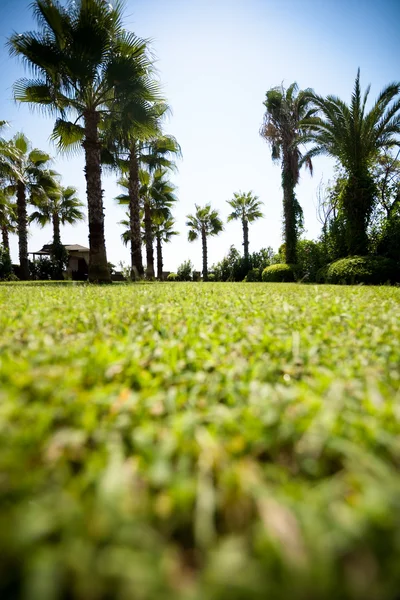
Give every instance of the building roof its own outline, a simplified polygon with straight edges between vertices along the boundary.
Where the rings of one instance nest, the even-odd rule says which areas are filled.
[[[68,252],[89,252],[89,248],[83,246],[78,244],[73,244],[69,245],[64,245],[64,246]],[[42,255],[49,255],[51,254],[52,244],[45,244],[41,250],[34,252],[29,252],[29,254]]]

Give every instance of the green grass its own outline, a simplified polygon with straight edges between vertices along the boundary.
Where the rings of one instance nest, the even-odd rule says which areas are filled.
[[[305,286],[293,284],[170,284],[139,286],[0,286],[0,598],[52,599],[214,600],[365,599],[396,600],[400,586],[400,288]]]

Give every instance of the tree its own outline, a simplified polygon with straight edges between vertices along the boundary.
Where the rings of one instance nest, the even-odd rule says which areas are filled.
[[[48,224],[52,224],[53,230],[52,255],[55,264],[55,279],[61,279],[64,266],[67,257],[65,248],[61,245],[60,225],[73,224],[86,218],[84,214],[80,209],[85,205],[76,197],[77,189],[73,187],[63,187],[59,184],[44,197],[32,202],[36,210],[30,216],[28,221],[37,223],[42,227]]]
[[[107,283],[112,281],[107,261],[104,231],[104,212],[101,182],[101,146],[99,136],[99,128],[105,115],[112,112],[114,106],[119,106],[114,100],[128,97],[132,94],[140,94],[137,83],[143,73],[147,72],[148,62],[145,52],[146,42],[125,31],[122,26],[122,4],[118,1],[114,6],[105,0],[78,0],[68,3],[65,8],[56,0],[34,0],[33,9],[40,31],[12,35],[9,41],[10,53],[22,58],[31,70],[34,80],[21,79],[14,85],[14,96],[17,101],[30,103],[57,117],[53,133],[61,149],[83,146],[85,154],[85,171],[87,195],[90,252],[89,261],[89,280]]]
[[[249,237],[248,228],[249,224],[264,216],[260,209],[260,208],[263,203],[259,201],[257,196],[252,195],[252,192],[244,193],[240,192],[238,193],[234,193],[234,199],[226,201],[233,208],[233,212],[228,217],[228,222],[234,220],[241,220],[243,231],[243,239],[244,255],[245,261],[248,261],[249,251]]]
[[[80,210],[84,205],[76,195],[78,190],[73,187],[62,187],[61,185],[53,191],[49,193],[45,198],[37,200],[33,203],[36,209],[30,216],[30,222],[36,222],[42,227],[48,224],[52,224],[53,230],[53,245],[61,244],[60,225],[70,224],[72,225],[85,219],[84,213]]]
[[[299,91],[297,84],[293,82],[287,90],[283,86],[271,88],[266,94],[264,122],[260,132],[261,136],[267,141],[271,148],[272,159],[281,162],[282,176],[283,202],[284,237],[286,252],[286,263],[291,264],[296,262],[296,245],[303,219],[303,213],[295,195],[295,188],[299,180],[301,155],[299,136],[301,123],[304,118],[312,116],[315,111],[309,109],[309,101],[307,91]],[[312,165],[311,158],[304,162],[312,174]]]
[[[131,271],[130,276],[132,280],[144,277],[144,271],[142,253],[141,226],[141,205],[139,193],[140,185],[140,159],[147,141],[161,135],[160,120],[168,109],[166,105],[158,100],[158,87],[146,73],[139,78],[139,89],[142,88],[138,98],[131,94],[128,101],[122,102],[121,107],[108,121],[104,138],[103,161],[109,166],[116,168],[122,175],[123,187],[127,188],[127,194],[119,196],[129,207],[128,214],[130,234],[129,239],[131,254]]]
[[[191,242],[195,240],[200,236],[202,243],[203,269],[203,281],[207,281],[208,275],[207,237],[218,235],[223,229],[223,223],[217,210],[212,210],[210,203],[202,207],[195,205],[196,211],[194,215],[188,214],[186,224],[189,228],[188,239]]]
[[[152,140],[148,143],[141,155],[141,161],[143,165],[147,170],[149,176],[153,175],[154,183],[152,187],[152,194],[148,194],[143,191],[144,187],[141,188],[140,194],[143,198],[144,218],[147,263],[146,266],[146,276],[150,279],[154,277],[154,264],[151,196],[155,200],[159,197],[164,198],[164,202],[171,203],[177,200],[173,193],[175,186],[171,186],[170,182],[165,179],[167,170],[175,170],[176,166],[172,158],[181,156],[181,150],[179,145],[174,137],[169,135],[163,135]],[[156,175],[158,174],[158,182]]]
[[[380,153],[400,145],[398,137],[400,133],[400,83],[392,83],[384,88],[369,111],[366,111],[370,85],[362,95],[360,83],[360,70],[358,70],[351,100],[349,105],[336,96],[330,95],[325,98],[309,90],[305,95],[306,100],[314,105],[317,115],[309,115],[302,122],[303,133],[301,141],[316,144],[303,156],[303,161],[308,161],[318,155],[325,154],[337,159],[346,172],[346,183],[341,200],[345,221],[347,250],[349,255],[365,255],[368,250],[368,238],[367,231],[374,204],[376,191],[371,168]]]
[[[18,132],[9,143],[13,151],[8,158],[8,169],[7,173],[8,184],[5,189],[6,193],[16,196],[17,224],[19,247],[19,256],[21,279],[29,280],[28,241],[28,228],[27,201],[34,203],[45,198],[48,191],[53,189],[54,183],[52,172],[48,170],[50,156],[38,149],[31,149],[31,144],[24,134]]]
[[[16,203],[11,200],[11,196],[4,189],[0,189],[0,226],[2,238],[2,243],[4,251],[10,254],[9,234],[17,231],[16,225],[17,219],[17,210]]]
[[[172,219],[171,210],[172,205],[177,202],[177,198],[174,193],[175,187],[167,178],[167,173],[166,169],[159,169],[153,173],[141,169],[139,173],[140,188],[139,189],[139,197],[141,202],[144,225],[144,231],[143,240],[146,246],[147,265],[146,272],[148,278],[154,278],[154,240],[156,232],[155,223],[157,219],[161,219],[160,224],[164,220]],[[122,235],[123,242],[127,244],[131,242],[132,230],[130,226],[130,212],[128,212],[129,228]],[[120,205],[130,205],[130,198],[129,194],[121,194],[116,199]],[[121,178],[118,183],[129,191],[129,182],[127,178]],[[126,219],[120,223],[126,226]]]
[[[153,217],[154,233],[156,241],[157,267],[157,279],[162,282],[163,264],[163,260],[162,247],[163,243],[169,243],[173,236],[179,235],[179,232],[174,230],[175,222],[172,217],[166,217],[162,214],[158,214]]]

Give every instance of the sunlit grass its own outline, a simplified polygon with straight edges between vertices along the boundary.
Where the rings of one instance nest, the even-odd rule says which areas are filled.
[[[395,599],[400,587],[400,345],[400,288],[309,286],[293,284],[170,284],[138,286],[0,286],[0,498],[1,597],[52,598],[224,599],[355,598]]]

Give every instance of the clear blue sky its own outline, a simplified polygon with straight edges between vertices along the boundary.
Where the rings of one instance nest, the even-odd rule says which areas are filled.
[[[400,0],[192,0],[128,0],[126,4],[126,26],[140,36],[152,39],[166,96],[174,111],[165,131],[175,135],[182,147],[183,157],[174,180],[178,187],[179,204],[174,212],[181,235],[165,248],[164,269],[173,270],[186,258],[190,258],[198,269],[201,265],[201,246],[199,242],[188,243],[184,217],[194,209],[194,204],[210,203],[219,210],[225,221],[229,211],[226,202],[236,190],[254,191],[264,203],[265,218],[250,227],[251,251],[270,245],[276,250],[281,242],[281,211],[280,168],[272,163],[268,147],[258,134],[263,115],[263,101],[266,90],[273,86],[297,81],[300,87],[312,87],[320,94],[333,93],[349,101],[357,69],[361,68],[362,87],[372,83],[371,98],[375,97],[385,84],[400,79]],[[16,106],[12,99],[12,83],[25,72],[17,60],[9,58],[4,42],[13,31],[22,32],[34,27],[28,0],[0,0],[0,118],[11,122],[10,135],[22,130],[31,140],[34,146],[51,152],[55,159],[54,168],[62,174],[64,185],[75,185],[85,201],[85,185],[82,155],[72,159],[60,158],[49,142],[52,122],[22,106]],[[332,172],[332,162],[328,159],[315,159],[314,178],[303,172],[297,194],[304,211],[307,237],[316,238],[321,227],[316,218],[316,190],[322,176],[326,182]],[[107,252],[110,262],[128,261],[129,254],[120,241],[121,227],[116,224],[123,216],[123,210],[112,200],[119,192],[113,176],[104,178]],[[241,250],[241,228],[239,223],[228,223],[222,235],[211,240],[209,246],[210,263],[222,259],[232,243]],[[63,242],[87,245],[87,224],[65,228],[61,231]],[[36,250],[51,240],[51,228],[39,229],[34,227],[29,240],[29,250]],[[15,262],[18,256],[16,237],[12,236],[12,255]]]

